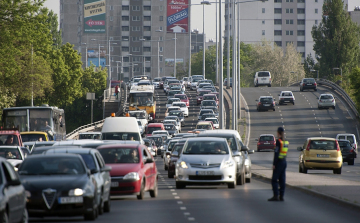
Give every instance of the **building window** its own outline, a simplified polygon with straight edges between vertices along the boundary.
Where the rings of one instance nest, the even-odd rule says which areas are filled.
[[[162,62],[163,61],[163,57],[161,56],[159,56],[159,62]]]
[[[275,44],[280,47],[282,46],[282,42],[280,41],[275,41]]]
[[[129,57],[123,57],[123,62],[129,62],[130,61]]]
[[[305,14],[305,9],[303,8],[298,8],[297,11],[298,14]]]
[[[122,31],[129,31],[129,26],[122,26]]]
[[[286,2],[293,2],[293,0],[286,0]]]
[[[122,21],[129,21],[129,16],[122,16]]]
[[[144,31],[151,31],[151,26],[144,26]]]
[[[318,1],[319,0],[315,0],[316,4]]]
[[[281,14],[282,12],[282,8],[274,8],[274,13],[277,14]]]
[[[144,16],[144,21],[151,21],[151,16]]]
[[[140,21],[140,17],[138,16],[132,16],[132,21]]]
[[[303,41],[298,41],[297,44],[298,48],[300,46],[305,46],[305,42]]]
[[[163,16],[159,16],[159,21],[163,21]]]
[[[194,50],[195,47],[193,46],[191,46],[191,50]]]
[[[123,46],[122,48],[122,52],[129,52],[129,47],[127,47]]]
[[[140,57],[133,57],[133,61],[135,62],[139,62],[140,61]]]
[[[143,38],[148,41],[152,40],[151,39],[151,36],[144,36]]]
[[[140,11],[140,7],[135,5],[133,6],[132,7],[132,11]]]
[[[159,28],[159,31],[163,31],[163,27],[161,25]]]
[[[302,58],[305,58],[305,52],[300,52]]]
[[[286,20],[286,24],[293,24],[293,20]]]
[[[132,52],[140,52],[140,47],[132,47]]]
[[[315,9],[315,14],[318,14],[318,9]]]
[[[265,8],[262,8],[262,13],[265,13]]]
[[[144,6],[144,11],[151,11],[151,6]]]
[[[163,52],[163,47],[159,47],[159,52]]]
[[[113,72],[113,67],[110,67],[110,72]]]
[[[122,41],[129,41],[129,36],[123,36],[121,37]]]
[[[151,52],[151,47],[144,47],[143,50],[145,52]]]
[[[286,41],[286,46],[290,44],[294,44],[293,43],[292,41]]]
[[[145,67],[145,72],[151,72],[151,67]]]
[[[160,67],[160,73],[163,73],[163,69],[164,68]]]
[[[297,33],[298,36],[305,36],[305,30],[298,30]]]
[[[300,25],[305,25],[305,20],[303,20],[299,19],[298,21],[297,19],[297,24]]]
[[[277,36],[281,36],[282,34],[282,30],[274,30],[274,35]]]
[[[274,24],[277,25],[281,25],[282,24],[282,20],[280,19],[274,19]]]
[[[127,6],[123,5],[122,8],[123,11],[129,11],[129,6]]]
[[[163,6],[160,6],[159,9],[159,11],[163,11]]]
[[[293,31],[291,30],[287,30],[286,33],[286,35],[293,35]]]
[[[262,24],[265,24],[265,20],[262,20]]]
[[[315,20],[315,24],[317,25],[318,24],[318,20]]]
[[[265,33],[265,30],[262,30],[262,34],[264,37]]]
[[[163,36],[160,36],[159,39],[161,41],[163,41]]]
[[[136,66],[135,65],[134,70],[135,72],[139,72],[140,71],[140,67]]]
[[[113,21],[113,16],[110,16],[110,21]]]
[[[113,37],[109,37],[110,40],[113,40]]]
[[[145,57],[145,61],[147,62],[151,62],[151,57]]]
[[[111,5],[110,6],[110,10],[113,10],[114,7]]]
[[[138,26],[132,26],[132,31],[140,31],[140,27]]]
[[[287,8],[286,11],[286,13],[290,14],[288,13],[293,13],[293,8]]]
[[[78,20],[78,22],[81,22],[81,17],[79,15]]]
[[[275,3],[281,3],[283,1],[281,0],[274,0]]]
[[[305,3],[305,0],[297,0],[298,3]]]
[[[128,73],[129,71],[129,67],[123,67],[123,71],[124,73]]]
[[[132,41],[139,41],[139,37],[137,36],[132,36]]]

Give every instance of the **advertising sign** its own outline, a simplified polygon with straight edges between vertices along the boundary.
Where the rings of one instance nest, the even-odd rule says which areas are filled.
[[[106,12],[106,1],[104,0],[84,0],[84,33],[105,33]]]
[[[186,33],[188,32],[189,12],[188,9],[188,0],[167,0],[167,32]]]
[[[166,59],[165,60],[165,67],[174,67],[174,58],[168,58]],[[177,58],[176,60],[178,66],[179,64],[184,62],[183,58]]]
[[[98,52],[99,50],[97,49],[88,49],[87,54],[88,58],[94,58],[94,57],[98,58],[99,56],[99,52]],[[100,53],[100,57],[105,57],[106,55],[106,50],[100,49]]]
[[[88,65],[89,67],[92,63],[93,64],[97,67],[99,67],[99,58],[98,58],[92,57],[94,58],[88,58]],[[100,63],[101,67],[105,67],[106,65],[106,58],[100,58]]]

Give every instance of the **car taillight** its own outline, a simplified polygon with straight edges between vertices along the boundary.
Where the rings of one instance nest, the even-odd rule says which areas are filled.
[[[259,102],[258,105],[261,105],[261,102]]]
[[[314,83],[315,86],[317,86],[317,83]]]
[[[306,150],[309,151],[310,149],[311,140],[309,140]]]
[[[305,83],[303,83],[303,86],[305,86]]]
[[[257,145],[261,145],[260,141],[259,143],[258,141]]]
[[[271,78],[269,78],[269,81],[271,81]]]
[[[334,102],[334,99],[331,101]]]
[[[272,145],[276,145],[276,141],[271,142],[274,144]]]
[[[352,149],[351,148],[350,153],[353,153],[354,151],[354,149]]]
[[[337,151],[340,151],[340,148],[337,140],[335,140],[337,149]]]
[[[322,102],[322,100],[319,101]]]

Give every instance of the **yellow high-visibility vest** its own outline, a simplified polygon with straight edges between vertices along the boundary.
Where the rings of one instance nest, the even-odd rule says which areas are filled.
[[[288,149],[289,142],[287,141],[283,141],[280,139],[279,138],[280,145],[280,149],[278,158],[281,159],[282,159],[286,158]]]

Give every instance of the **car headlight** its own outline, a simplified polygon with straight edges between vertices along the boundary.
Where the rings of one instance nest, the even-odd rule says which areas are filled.
[[[225,168],[232,167],[234,164],[234,162],[230,160],[225,162],[223,167]]]
[[[31,192],[26,190],[25,193],[26,197],[29,198],[31,197]]]
[[[187,162],[181,161],[179,165],[181,168],[186,169],[188,168],[187,164],[185,163]]]
[[[82,196],[84,194],[84,190],[79,188],[75,188],[77,189],[73,189],[69,191],[68,195],[71,196]]]
[[[138,173],[136,172],[131,172],[127,174],[126,174],[123,179],[126,180],[131,180],[129,179],[134,180],[139,180],[140,178]]]
[[[245,166],[249,166],[250,164],[250,163],[249,159],[245,159],[245,164],[244,162]]]
[[[170,155],[165,156],[168,158],[170,158]]]

